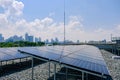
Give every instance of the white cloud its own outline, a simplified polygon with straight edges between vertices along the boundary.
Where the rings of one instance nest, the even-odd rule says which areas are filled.
[[[4,27],[2,26],[6,27],[8,23],[8,21],[6,15],[2,14],[0,14],[0,27]]]
[[[13,0],[0,0],[0,6],[6,9],[11,6],[11,5],[13,2]]]
[[[83,19],[81,17],[77,16],[71,16],[70,15],[69,20],[67,27],[71,28],[73,30],[78,30],[76,29],[81,30],[83,29],[83,24],[82,23]]]
[[[22,18],[23,11],[24,5],[22,2],[14,0],[0,0],[0,8],[1,6],[4,10],[4,13],[0,13],[0,33],[1,33],[7,38],[11,36],[16,34],[19,35],[23,35],[27,32],[32,35],[39,37],[41,37],[43,39],[49,39],[57,37],[61,40],[63,40],[64,26],[63,22],[56,22],[52,19],[54,18],[46,17],[42,19],[36,19],[30,22],[29,22],[25,19]],[[92,32],[87,32],[89,31],[85,29],[83,23],[83,18],[82,18],[79,16],[70,16],[66,25],[66,37],[67,39],[76,41],[78,40],[82,41],[89,40],[95,40],[110,39],[110,34],[112,33],[113,35],[120,34],[120,25],[116,26],[115,28],[111,30],[111,29],[106,30],[102,28],[98,28],[97,30],[93,30]],[[54,14],[55,13],[50,13],[49,16],[53,16]]]
[[[47,17],[42,20],[41,19],[41,23],[46,27],[49,27],[50,24],[52,24],[53,20],[52,18]]]
[[[5,11],[1,14],[3,14],[8,18],[6,19],[10,19],[12,21],[13,20],[14,21],[18,19],[23,13],[24,4],[22,2],[14,0],[0,0],[0,8],[1,6],[4,10]]]
[[[22,11],[24,7],[24,4],[21,2],[15,1],[12,3],[11,12],[10,10],[11,14],[16,13],[14,14],[18,16],[22,14]]]

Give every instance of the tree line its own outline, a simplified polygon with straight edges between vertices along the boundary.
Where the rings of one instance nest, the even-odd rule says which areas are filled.
[[[23,47],[36,46],[44,46],[46,44],[43,42],[34,42],[22,41],[18,41],[14,42],[0,42],[0,47]]]

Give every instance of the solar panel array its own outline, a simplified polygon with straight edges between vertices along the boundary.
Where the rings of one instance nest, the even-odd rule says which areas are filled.
[[[99,49],[93,46],[85,45],[76,46],[72,45],[73,46],[56,46],[40,47],[31,47],[19,48],[19,50],[28,54],[40,57],[41,58],[48,59],[50,60],[59,62],[67,65],[72,66],[83,69],[91,71],[98,73],[102,73],[108,75],[109,75],[107,68],[101,53]]]
[[[15,59],[26,57],[28,56],[21,54],[20,53],[19,51],[18,53],[18,48],[0,48],[0,61],[3,61]]]

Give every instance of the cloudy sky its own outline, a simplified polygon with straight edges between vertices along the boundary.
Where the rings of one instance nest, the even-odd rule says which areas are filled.
[[[23,37],[26,32],[37,37],[41,37],[43,39],[41,40],[48,39],[49,39],[57,37],[60,39],[58,40],[63,40],[63,30],[64,14],[64,0],[0,0],[0,33],[2,33],[5,38],[7,38],[13,35],[17,35],[20,36],[21,34]],[[74,41],[81,40],[79,41],[92,40],[101,40],[105,39],[110,40],[110,34],[113,34],[113,36],[120,36],[120,0],[66,0],[65,3],[66,3],[65,7],[66,7],[66,33],[66,39],[72,40]]]

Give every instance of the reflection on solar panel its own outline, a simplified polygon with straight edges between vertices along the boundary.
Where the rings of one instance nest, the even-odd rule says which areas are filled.
[[[102,74],[100,73],[104,74],[109,75],[106,65],[99,49],[93,46],[85,45],[75,46],[71,45],[73,46],[56,46],[40,47],[33,47],[19,48],[19,51],[23,52],[27,54],[35,56],[49,60],[59,62],[63,64],[78,68],[83,69],[94,72],[98,73]]]
[[[26,57],[28,56],[21,54],[18,52],[18,48],[0,48],[0,61],[10,60],[15,59]]]

